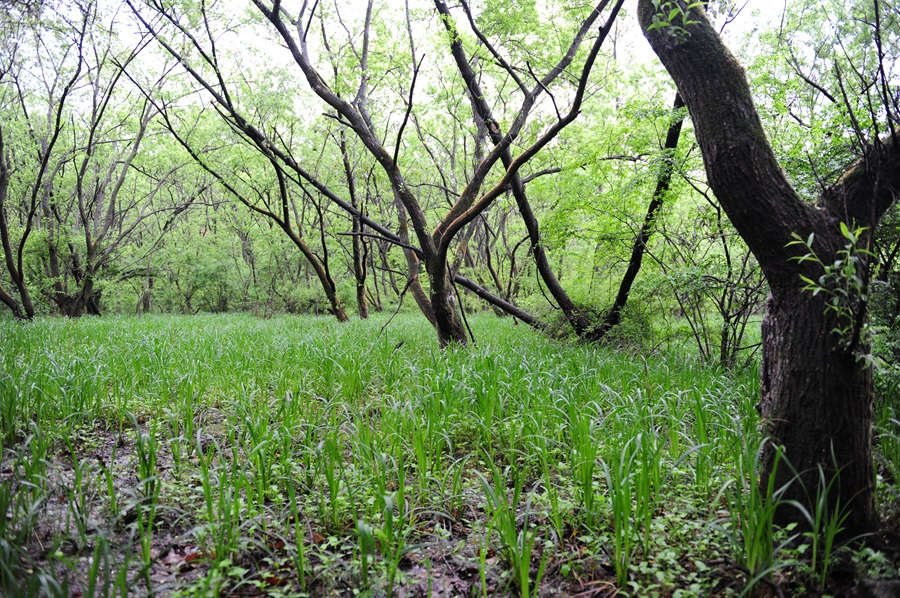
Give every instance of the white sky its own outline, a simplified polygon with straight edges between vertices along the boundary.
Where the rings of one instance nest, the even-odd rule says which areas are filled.
[[[785,0],[737,0],[736,5],[740,9],[734,19],[724,28],[723,35],[726,44],[736,53],[743,38],[757,27],[761,29],[780,20],[785,8]],[[622,41],[629,46],[637,60],[643,62],[652,62],[657,60],[652,50],[638,28],[633,12],[633,6],[629,6],[630,14],[626,15],[625,22],[618,25],[624,27],[627,32]],[[720,24],[722,20],[715,21]]]

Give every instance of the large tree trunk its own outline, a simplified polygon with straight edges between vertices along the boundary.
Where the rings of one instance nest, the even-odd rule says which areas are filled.
[[[808,291],[770,298],[763,330],[762,398],[759,407],[770,435],[785,447],[788,460],[800,475],[800,483],[795,480],[785,497],[808,505],[807,493],[814,500],[819,487],[819,467],[823,468],[829,480],[836,474],[839,487],[832,498],[840,498],[840,508],[848,509],[849,517],[845,525],[854,534],[872,530],[878,522],[874,499],[874,476],[872,454],[873,389],[872,370],[853,353],[838,346],[836,335],[832,331],[837,324],[836,318],[825,311],[826,305],[822,295],[814,297]],[[796,472],[782,465],[777,471],[776,488],[791,482]],[[797,519],[800,515],[792,506],[778,514],[782,524]],[[768,472],[772,467],[774,447],[769,444],[764,455]]]
[[[54,293],[52,297],[57,306],[59,315],[71,318],[79,318],[86,314],[99,316],[102,315],[100,307],[100,292],[94,289],[93,281],[92,279],[85,282],[81,290],[77,294]]]
[[[818,485],[819,467],[829,480],[837,478],[838,489],[829,496],[831,505],[847,509],[846,536],[872,531],[877,525],[871,450],[873,398],[872,374],[864,360],[834,333],[835,315],[826,312],[824,301],[805,290],[801,275],[817,280],[822,273],[819,265],[793,259],[804,252],[790,245],[793,233],[806,240],[813,233],[815,250],[823,263],[832,264],[845,244],[839,226],[840,221],[873,228],[900,190],[900,155],[893,143],[877,143],[871,154],[854,165],[824,197],[823,206],[817,207],[803,201],[784,176],[762,127],[742,68],[721,41],[701,8],[690,9],[683,18],[690,25],[649,30],[656,8],[652,0],[639,0],[638,17],[647,39],[674,80],[689,109],[711,187],[735,227],[755,255],[772,290],[764,329],[763,372],[761,407],[772,439],[784,447],[786,457],[799,475],[785,497],[810,507]],[[779,521],[805,523],[798,510],[788,506],[778,512]],[[768,452],[762,473],[765,479],[774,467],[773,451]],[[779,481],[787,481],[793,474],[783,467],[778,470]]]

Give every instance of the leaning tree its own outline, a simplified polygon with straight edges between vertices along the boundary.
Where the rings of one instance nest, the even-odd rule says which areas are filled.
[[[773,440],[765,452],[764,480],[774,471],[778,485],[791,484],[783,496],[809,506],[817,490],[820,468],[838,488],[828,497],[832,508],[846,509],[845,534],[873,531],[877,524],[872,454],[873,378],[864,331],[871,232],[900,191],[900,154],[897,101],[885,68],[879,3],[857,15],[869,28],[873,41],[869,67],[871,111],[874,135],[857,135],[861,155],[835,183],[823,190],[818,202],[805,201],[785,175],[762,126],[742,67],[727,49],[705,15],[702,4],[660,0],[639,0],[638,19],[648,41],[674,80],[689,109],[711,187],[734,226],[756,256],[771,289],[763,330],[763,355],[760,410]],[[783,507],[779,512],[780,521],[800,520],[799,511]],[[781,450],[793,467],[775,467]]]

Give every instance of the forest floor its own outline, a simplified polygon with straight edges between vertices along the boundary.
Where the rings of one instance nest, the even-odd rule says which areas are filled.
[[[878,401],[878,497],[885,524],[879,534],[848,546],[823,543],[839,526],[840,514],[823,513],[816,533],[773,527],[768,503],[759,494],[757,468],[761,437],[754,407],[758,388],[756,371],[723,372],[685,354],[649,355],[548,340],[507,320],[473,317],[477,346],[440,352],[428,324],[413,316],[346,323],[311,317],[256,318],[230,315],[0,322],[0,594],[7,596],[215,596],[609,596],[865,595],[897,591],[900,559],[900,404]]]

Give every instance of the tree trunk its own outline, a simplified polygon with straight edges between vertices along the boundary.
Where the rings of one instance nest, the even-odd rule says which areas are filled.
[[[0,301],[9,308],[16,319],[25,319],[18,302],[1,287],[0,288]]]
[[[6,214],[6,204],[10,179],[10,162],[5,149],[2,126],[0,129],[0,243],[3,249],[4,260],[8,273],[26,308],[30,307],[30,299],[27,292],[27,288],[24,284],[24,278],[20,279],[14,253],[11,245]],[[16,319],[29,319],[33,317],[33,309],[23,312],[19,302],[0,285],[0,299],[12,312]]]
[[[677,148],[684,118],[679,117],[672,120],[667,132],[664,149],[667,153],[657,181],[657,185],[655,189],[640,231],[634,242],[628,266],[620,284],[615,300],[602,322],[593,333],[594,340],[600,340],[611,330],[620,323],[632,287],[640,270],[646,247],[652,233],[657,214],[662,207],[669,188],[674,167],[674,157],[672,153]],[[672,112],[676,112],[685,105],[680,94],[676,93]]]
[[[79,318],[86,314],[99,316],[102,315],[100,307],[100,292],[94,289],[92,280],[86,282],[81,291],[73,295],[62,293],[53,293],[53,299],[56,304],[59,315],[71,318]]]
[[[436,258],[431,259],[426,265],[426,269],[429,275],[430,289],[430,302],[433,312],[440,347],[445,347],[451,344],[466,345],[468,341],[468,336],[461,320],[459,308],[456,299],[453,284],[450,279],[447,270],[446,255],[444,259]]]
[[[818,491],[820,466],[824,470],[828,481],[838,476],[830,507],[836,507],[835,499],[840,498],[839,508],[847,509],[848,517],[845,526],[851,535],[873,530],[878,521],[874,500],[874,476],[872,454],[873,388],[872,369],[851,352],[836,346],[836,318],[825,311],[825,302],[822,297],[803,292],[779,298],[771,297],[763,328],[762,396],[759,409],[768,427],[769,434],[785,447],[785,456],[801,478],[795,480],[784,498],[796,500],[808,507]],[[776,488],[791,482],[796,472],[782,465],[777,469]],[[778,513],[779,523],[786,524],[800,516],[794,507],[786,507]],[[766,474],[773,468],[774,446],[768,445],[765,454]]]
[[[428,295],[424,289],[419,278],[420,262],[415,252],[409,248],[410,240],[408,222],[408,214],[402,202],[398,197],[394,202],[398,212],[398,236],[405,245],[403,252],[407,265],[407,286],[421,312],[433,326],[438,327],[434,308]],[[383,253],[383,260],[386,265],[386,258]]]
[[[361,319],[367,319],[369,315],[369,311],[368,300],[366,290],[367,266],[367,255],[368,251],[360,235],[362,228],[360,220],[354,217],[353,224],[352,251],[353,255],[354,275],[356,290],[356,298],[358,314]]]
[[[142,293],[137,303],[135,315],[139,317],[146,313],[149,313],[150,309],[151,299],[154,282],[154,278],[151,276],[148,268],[147,274],[142,289]]]
[[[785,448],[785,455],[799,476],[785,496],[811,508],[818,485],[819,467],[825,471],[826,481],[837,480],[829,502],[849,513],[843,534],[851,536],[872,531],[878,524],[874,503],[872,453],[873,375],[852,345],[849,350],[833,331],[836,323],[834,312],[825,312],[824,292],[814,298],[799,276],[817,280],[822,273],[820,265],[795,260],[802,252],[789,245],[796,234],[806,240],[812,233],[817,255],[823,264],[833,264],[844,245],[839,222],[874,228],[900,188],[900,149],[892,143],[875,143],[869,155],[852,166],[836,185],[824,193],[821,207],[803,201],[785,177],[762,128],[743,69],[721,41],[701,7],[685,11],[682,22],[690,23],[676,32],[675,25],[649,30],[657,9],[652,0],[639,0],[638,15],[644,34],[674,80],[689,109],[711,187],[731,221],[758,260],[772,292],[763,329],[763,375],[760,407],[772,439]],[[805,522],[796,508],[787,506],[779,510],[778,521]],[[772,473],[774,450],[765,455],[762,484]],[[793,476],[785,467],[779,467],[778,478],[784,482]]]
[[[59,315],[71,318],[80,318],[84,313],[84,305],[79,296],[74,296],[56,293],[54,296],[54,301],[56,304]]]
[[[366,290],[367,265],[366,260],[368,249],[361,235],[363,231],[363,225],[360,217],[353,215],[352,220],[352,249],[353,271],[355,281],[357,309],[360,319],[368,319],[369,313],[368,301]],[[343,129],[340,133],[340,150],[352,208],[358,212],[360,208],[357,196],[354,172],[351,165]]]

